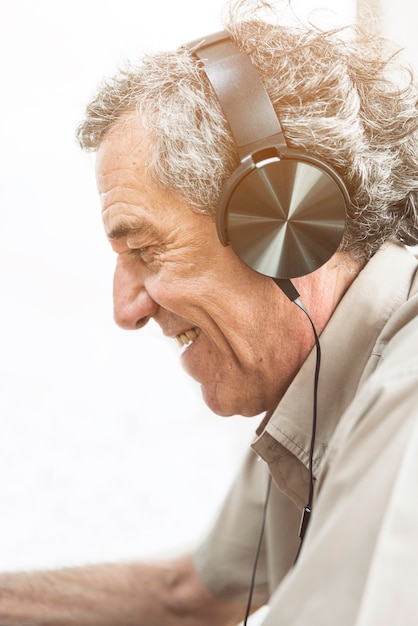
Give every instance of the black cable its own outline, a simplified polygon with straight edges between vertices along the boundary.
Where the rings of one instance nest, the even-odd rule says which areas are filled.
[[[321,350],[319,338],[313,321],[306,309],[299,299],[299,294],[291,281],[287,279],[278,279],[274,278],[273,280],[289,299],[302,310],[307,317],[311,325],[314,335],[316,351],[316,361],[314,379],[314,387],[313,410],[311,438],[308,463],[309,477],[309,487],[308,500],[302,514],[299,532],[300,542],[297,554],[294,563],[298,559],[310,518],[313,503],[314,485],[313,462],[315,445],[317,422],[318,394],[318,386],[321,358]],[[268,480],[267,492],[265,499],[259,536],[257,544],[251,579],[247,604],[243,626],[247,626],[250,614],[256,574],[264,533],[268,504],[270,493],[272,478],[271,473]]]
[[[295,564],[298,559],[301,549],[312,511],[314,488],[314,477],[313,468],[317,423],[318,393],[318,386],[321,358],[321,349],[318,335],[314,324],[309,314],[301,302],[295,298],[294,302],[305,314],[309,320],[314,334],[316,350],[316,362],[314,378],[314,387],[313,410],[311,438],[308,463],[309,475],[309,488],[308,501],[303,511],[299,530],[300,544],[295,560]]]

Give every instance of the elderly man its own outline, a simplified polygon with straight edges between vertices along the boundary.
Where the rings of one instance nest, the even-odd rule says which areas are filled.
[[[266,4],[248,1],[232,3],[224,32],[171,52],[150,56],[101,85],[77,133],[82,148],[97,151],[97,177],[105,232],[117,256],[114,280],[115,319],[124,329],[139,329],[152,319],[184,348],[180,358],[185,369],[200,384],[205,402],[219,415],[265,415],[245,463],[209,536],[192,554],[164,563],[125,563],[0,577],[0,624],[228,625],[239,622],[258,606],[270,604],[264,625],[406,624],[418,622],[417,583],[418,508],[412,479],[417,439],[418,373],[418,285],[416,260],[404,244],[417,244],[418,142],[417,92],[381,41],[356,31],[330,32],[283,27],[263,18]]]

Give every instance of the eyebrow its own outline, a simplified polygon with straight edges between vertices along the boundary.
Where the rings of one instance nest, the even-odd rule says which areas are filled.
[[[113,228],[107,233],[108,240],[117,240],[126,237],[131,236],[135,236],[139,234],[148,236],[156,236],[157,230],[154,225],[151,224],[142,220],[135,220],[135,222],[122,221]]]

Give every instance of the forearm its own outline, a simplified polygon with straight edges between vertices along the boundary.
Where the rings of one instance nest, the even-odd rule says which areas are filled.
[[[114,565],[112,564],[41,572],[5,574],[0,577],[0,623],[5,626],[28,626],[44,624],[58,624],[63,626],[84,625],[137,624],[139,605],[142,603],[141,611],[148,612],[148,604],[154,613],[149,586],[151,586],[152,572],[149,577],[145,574],[152,568],[146,564],[140,568],[133,564]],[[150,625],[156,623],[150,620]]]
[[[219,626],[234,623],[234,615],[239,622],[238,607],[216,600],[196,578],[188,558],[156,564],[134,563],[101,565],[32,573],[13,573],[0,575],[0,625],[5,626],[42,626],[47,625],[72,626]]]

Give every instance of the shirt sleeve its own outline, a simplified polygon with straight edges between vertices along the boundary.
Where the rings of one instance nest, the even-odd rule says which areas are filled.
[[[264,462],[251,450],[248,454],[240,471],[228,494],[219,514],[208,535],[194,553],[193,559],[197,572],[201,579],[212,592],[225,598],[243,603],[247,600],[260,531],[269,478],[269,472]],[[299,512],[293,503],[272,484],[269,498],[263,544],[258,562],[253,601],[254,606],[261,606],[267,603],[271,593],[292,565],[297,551],[298,537]]]

